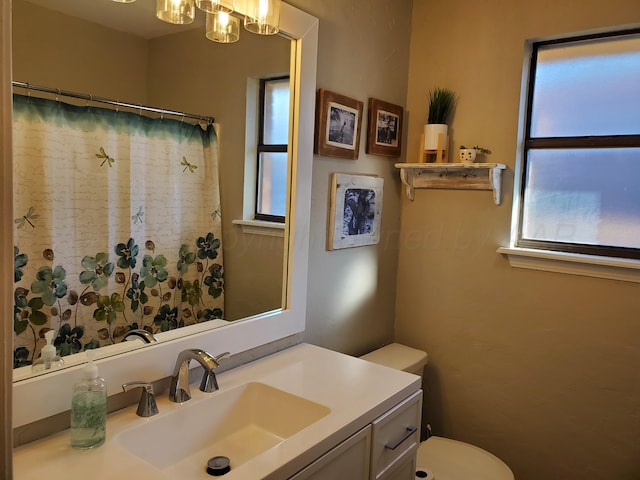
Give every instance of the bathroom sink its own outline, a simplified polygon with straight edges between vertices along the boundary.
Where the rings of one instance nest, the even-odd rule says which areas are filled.
[[[178,473],[183,477],[188,474],[205,474],[208,459],[217,456],[224,456],[230,459],[232,470],[285,440],[328,414],[330,408],[259,382],[250,382],[226,391],[215,392],[205,399],[193,399],[181,405],[176,405],[173,411],[146,419],[140,419],[141,424],[119,434],[114,438],[124,449],[159,469]]]

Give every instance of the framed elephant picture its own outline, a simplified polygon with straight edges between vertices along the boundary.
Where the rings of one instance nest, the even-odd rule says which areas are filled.
[[[379,242],[383,196],[383,178],[375,176],[333,173],[331,177],[331,193],[328,232],[327,250],[332,250],[376,244]]]

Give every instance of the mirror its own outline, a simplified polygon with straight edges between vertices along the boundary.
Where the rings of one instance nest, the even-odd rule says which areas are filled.
[[[308,265],[310,208],[311,196],[310,188],[312,167],[318,30],[318,19],[284,3],[281,8],[280,31],[291,40],[291,66],[293,95],[291,132],[296,132],[290,138],[290,173],[289,202],[287,214],[289,221],[285,227],[284,236],[286,275],[284,279],[282,308],[226,325],[216,329],[208,329],[205,323],[163,333],[161,341],[133,351],[104,357],[105,348],[97,350],[101,375],[107,379],[109,395],[117,393],[120,385],[134,379],[154,380],[170,376],[178,353],[187,348],[198,347],[214,353],[229,351],[233,355],[275,342],[279,345],[291,345],[304,329],[305,321]],[[49,374],[15,382],[12,391],[12,424],[14,428],[69,410],[70,393],[79,373],[80,364],[87,361],[84,352],[72,356],[75,363],[65,362],[65,369]],[[2,159],[4,175],[1,180],[4,191],[11,191],[12,157],[6,154]],[[12,231],[11,203],[0,197],[3,214],[1,222],[3,231]],[[5,96],[4,115],[0,117],[4,138],[11,138],[12,125],[6,121],[10,104]],[[7,298],[7,292],[13,292],[13,278],[0,278],[0,287]],[[13,252],[10,244],[3,242],[2,256],[9,259]],[[3,71],[9,71],[12,59],[3,55]],[[10,0],[2,0],[3,12],[8,13]],[[10,318],[10,306],[5,306],[3,312]],[[11,92],[10,86],[6,83],[1,91]],[[10,20],[5,17],[2,24],[7,25]],[[114,79],[106,79],[106,84]]]
[[[259,36],[242,30],[239,42],[227,45],[212,42],[204,36],[204,14],[198,10],[196,24],[185,26],[170,25],[155,18],[155,0],[140,0],[130,4],[103,1],[90,6],[84,0],[13,0],[13,76],[16,81],[106,98],[119,99],[133,105],[149,105],[175,111],[215,117],[220,124],[220,182],[222,214],[222,244],[224,263],[224,321],[236,321],[283,307],[283,237],[244,234],[231,220],[242,218],[242,192],[245,164],[252,167],[256,162],[253,151],[245,153],[245,125],[257,119],[245,119],[247,98],[258,93],[255,79],[289,74],[292,40],[281,35]],[[28,355],[28,362],[34,360],[44,343],[39,323],[29,322],[15,341]],[[160,304],[151,297],[145,306],[149,311],[145,324],[159,331],[152,319]],[[69,305],[66,296],[55,303],[58,310],[76,313],[81,302]],[[64,325],[61,314],[56,317],[45,306],[41,311],[48,314],[51,327],[58,330]],[[70,291],[83,293],[83,286],[68,272],[66,281]],[[53,99],[58,96],[15,87],[16,93]],[[92,102],[60,96],[59,101],[83,106]],[[28,289],[33,279],[26,274],[19,286]],[[15,378],[23,378],[30,374],[30,367],[23,367]],[[112,335],[101,344],[120,341],[122,335]],[[128,342],[114,350],[129,349],[137,342]],[[39,257],[40,250],[28,252],[29,259]],[[116,258],[112,248],[108,252],[112,263]],[[117,290],[126,305],[125,291]],[[145,207],[146,219],[153,214]],[[96,103],[95,107],[112,108]],[[112,327],[119,328],[117,319]],[[82,339],[85,346],[89,335]]]

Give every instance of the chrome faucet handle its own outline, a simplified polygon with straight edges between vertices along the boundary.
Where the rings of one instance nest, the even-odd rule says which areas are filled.
[[[215,373],[214,369],[220,366],[219,361],[220,360],[230,355],[230,352],[225,352],[214,357],[213,356],[213,361],[214,367],[208,370],[206,368],[201,381],[200,388],[201,391],[209,393],[217,391],[219,387]]]
[[[139,381],[134,381],[122,385],[123,392],[127,392],[135,388],[143,388],[136,412],[139,417],[149,417],[159,413],[156,403],[152,384],[147,382]]]

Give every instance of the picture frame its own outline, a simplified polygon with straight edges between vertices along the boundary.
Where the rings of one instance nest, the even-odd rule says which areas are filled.
[[[354,160],[358,159],[363,108],[363,102],[345,96],[325,89],[319,89],[317,95],[315,140],[314,145],[314,153],[323,155]]]
[[[333,250],[377,244],[380,238],[380,230],[383,199],[383,189],[384,179],[373,175],[360,175],[333,173],[331,177],[331,189],[329,219],[327,242],[327,250]]]
[[[369,98],[368,105],[368,120],[366,153],[368,154],[392,157],[397,157],[401,156],[402,140],[403,112],[403,107],[374,98]]]

